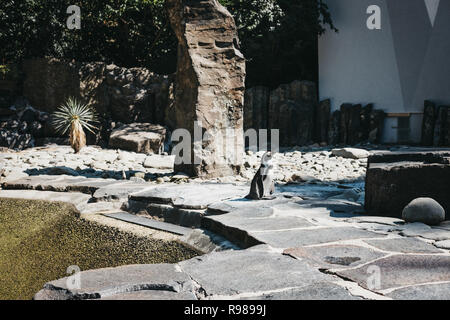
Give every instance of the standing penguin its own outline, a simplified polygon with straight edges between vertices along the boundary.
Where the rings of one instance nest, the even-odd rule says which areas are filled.
[[[272,176],[272,171],[273,167],[272,160],[272,152],[266,152],[263,156],[261,161],[261,165],[257,172],[252,180],[251,184],[250,193],[246,197],[247,199],[258,200],[264,199],[265,200],[270,200],[276,197],[272,196],[275,190],[274,182]]]

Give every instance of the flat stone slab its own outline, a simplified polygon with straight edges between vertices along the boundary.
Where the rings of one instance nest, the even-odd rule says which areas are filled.
[[[78,191],[80,192],[93,194],[94,192],[100,188],[105,187],[112,184],[118,183],[119,181],[114,179],[92,178],[86,178],[86,180],[68,185],[68,190],[73,191]]]
[[[48,185],[56,182],[60,180],[64,179],[64,176],[38,175],[40,176],[29,176],[18,179],[13,181],[9,180],[3,183],[3,189],[30,189],[34,190],[39,188],[42,185]]]
[[[290,184],[277,187],[276,191],[281,193],[285,193],[293,196],[297,196],[306,199],[325,199],[342,194],[345,190],[342,189],[335,185],[317,184]]]
[[[241,198],[248,194],[249,190],[249,186],[238,186],[230,184],[200,183],[193,183],[189,184],[185,184],[172,186],[160,187],[136,193],[130,196],[130,200],[141,201],[152,203],[172,204],[174,206],[189,209],[206,209],[208,205],[228,199]]]
[[[296,202],[304,207],[317,208],[324,208],[328,210],[333,214],[337,214],[337,216],[342,217],[346,217],[350,218],[355,217],[365,212],[363,206],[359,203],[347,200],[341,199],[329,199],[319,200],[316,199],[312,200],[308,200]]]
[[[117,212],[115,213],[108,213],[102,214],[105,216],[123,221],[124,221],[139,225],[158,230],[164,231],[184,236],[189,234],[192,230],[192,229],[176,225],[155,220],[139,216],[125,212]]]
[[[163,126],[147,123],[133,123],[131,124],[126,124],[112,131],[109,140],[109,146],[113,148],[137,152],[138,153],[161,153],[166,135],[166,130]]]
[[[91,178],[81,177],[76,177],[65,175],[37,175],[35,176],[29,176],[13,181],[8,181],[3,184],[3,188],[8,189],[29,189],[33,190],[56,191],[60,192],[67,191],[74,191],[93,194],[97,189],[120,182],[114,179]]]
[[[362,216],[357,216],[346,220],[347,222],[366,223],[374,223],[386,225],[397,226],[404,224],[404,220],[396,218],[388,217],[368,216],[360,215]]]
[[[75,289],[67,287],[67,277],[44,284],[44,289],[48,292],[40,292],[34,297],[37,299],[44,298],[49,295],[48,291],[55,291],[64,292],[65,299],[98,299],[125,293],[146,290],[159,290],[173,292],[194,292],[193,287],[193,283],[189,276],[179,270],[176,265],[170,264],[155,264],[151,265],[132,265],[84,271],[79,273],[81,281],[81,288]]]
[[[78,183],[86,183],[88,178],[84,177],[75,177],[63,175],[62,174],[61,178],[53,180],[49,179],[48,181],[42,182],[37,185],[36,189],[40,190],[49,191],[63,192],[72,191],[81,191],[76,189],[71,189],[72,186]],[[88,193],[90,192],[86,192],[84,193]]]
[[[174,168],[175,156],[169,155],[168,156],[162,155],[154,154],[146,157],[144,161],[143,166],[146,168],[169,169],[173,169]]]
[[[438,241],[450,240],[450,231],[448,230],[441,230],[436,228],[426,232],[420,234],[420,237],[422,237],[426,239]]]
[[[339,269],[344,268],[351,268],[380,258],[386,255],[386,254],[365,247],[353,245],[325,245],[323,246],[293,248],[285,250],[284,253],[300,259],[308,259],[313,264],[317,266],[317,267],[330,269],[337,268]]]
[[[124,182],[120,183],[110,184],[104,187],[97,189],[93,195],[93,198],[97,201],[111,201],[127,199],[129,194],[138,192],[150,189],[156,187],[144,182],[141,183],[137,182]]]
[[[397,300],[450,300],[450,283],[441,283],[439,284],[433,284],[414,286],[407,287],[395,290],[393,292],[386,294],[387,296]]]
[[[260,218],[250,217],[246,217],[241,211],[237,211],[233,213],[217,216],[211,218],[221,223],[230,227],[237,228],[244,230],[248,232],[269,231],[278,231],[292,229],[310,227],[315,225],[302,218],[296,217],[264,217]]]
[[[408,223],[400,227],[402,231],[399,233],[404,236],[413,237],[419,236],[424,233],[432,230],[431,227],[425,224],[418,222],[414,222],[416,223]]]
[[[409,223],[401,227],[402,231],[399,234],[410,237],[420,237],[431,240],[440,241],[446,240],[450,240],[450,230],[443,229],[438,227],[436,228],[432,228],[429,226],[422,223]]]
[[[434,247],[435,245],[438,249],[439,248],[450,250],[450,240],[444,240],[442,241],[438,241],[434,243]]]
[[[296,287],[302,287],[319,283],[337,281],[335,277],[321,273],[304,262],[281,254],[263,250],[260,251],[255,248],[243,251],[228,251],[218,253],[214,252],[210,254],[185,261],[179,263],[183,271],[189,274],[201,287],[205,292],[206,296],[231,296],[242,293],[271,291]]]
[[[341,286],[334,283],[325,282],[319,283],[300,288],[291,289],[279,292],[267,293],[262,295],[249,297],[250,298],[241,298],[241,300],[311,300],[362,300],[362,298],[351,295],[348,290]]]
[[[372,246],[384,251],[402,253],[442,253],[442,251],[437,249],[432,245],[416,238],[400,238],[396,239],[374,240],[363,240],[367,243]]]
[[[140,290],[142,291],[127,292],[101,298],[101,300],[197,300],[196,295],[192,292],[176,292],[161,290]]]
[[[278,196],[272,200],[250,200],[243,198],[217,202],[208,205],[207,210],[207,215],[218,214],[222,214],[244,209],[252,209],[259,208],[257,209],[266,208],[271,208],[278,204],[286,203],[290,201],[290,200],[282,196]]]
[[[344,240],[384,237],[383,235],[376,233],[352,227],[333,227],[331,228],[323,228],[304,230],[292,230],[256,233],[249,233],[255,238],[262,242],[277,248],[290,248],[316,244],[320,244]]]
[[[380,268],[380,288],[371,288],[378,291],[410,285],[414,285],[437,282],[450,282],[450,256],[440,255],[427,255],[396,255],[383,258],[374,262],[355,269],[337,271],[336,274],[356,282],[364,288],[369,289],[367,284],[368,278],[371,274],[368,273],[368,268],[375,266]]]

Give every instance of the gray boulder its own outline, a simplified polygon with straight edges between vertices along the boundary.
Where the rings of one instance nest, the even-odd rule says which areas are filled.
[[[445,220],[445,210],[438,202],[431,198],[417,198],[410,202],[404,209],[402,213],[403,219],[408,222],[421,222],[430,225],[435,225],[440,223]]]
[[[166,130],[163,126],[147,123],[131,123],[133,124],[124,125],[112,131],[109,142],[109,147],[141,153],[147,153],[145,154],[153,153],[158,154],[162,152],[164,148],[164,142],[166,138]]]
[[[356,159],[360,159],[367,158],[370,156],[370,152],[366,150],[362,149],[354,148],[344,148],[340,149],[333,149],[331,153],[335,156],[339,156],[345,158]]]

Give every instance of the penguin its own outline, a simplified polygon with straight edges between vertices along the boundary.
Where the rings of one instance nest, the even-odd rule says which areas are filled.
[[[252,180],[251,184],[250,193],[244,198],[254,200],[268,200],[276,198],[273,195],[275,188],[274,182],[272,176],[272,171],[273,167],[272,160],[272,152],[266,152],[263,156],[261,161],[261,165]]]

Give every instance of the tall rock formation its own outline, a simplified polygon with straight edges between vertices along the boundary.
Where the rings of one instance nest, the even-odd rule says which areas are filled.
[[[178,56],[175,97],[176,127],[189,130],[193,140],[190,145],[191,161],[179,164],[181,157],[177,156],[175,170],[197,176],[210,177],[227,175],[235,173],[241,166],[244,143],[243,132],[243,105],[245,85],[245,59],[239,49],[239,43],[236,26],[232,15],[216,0],[166,0],[166,6],[172,27],[178,39]],[[198,122],[202,133],[207,135],[207,139],[202,141],[194,139],[194,122]]]

